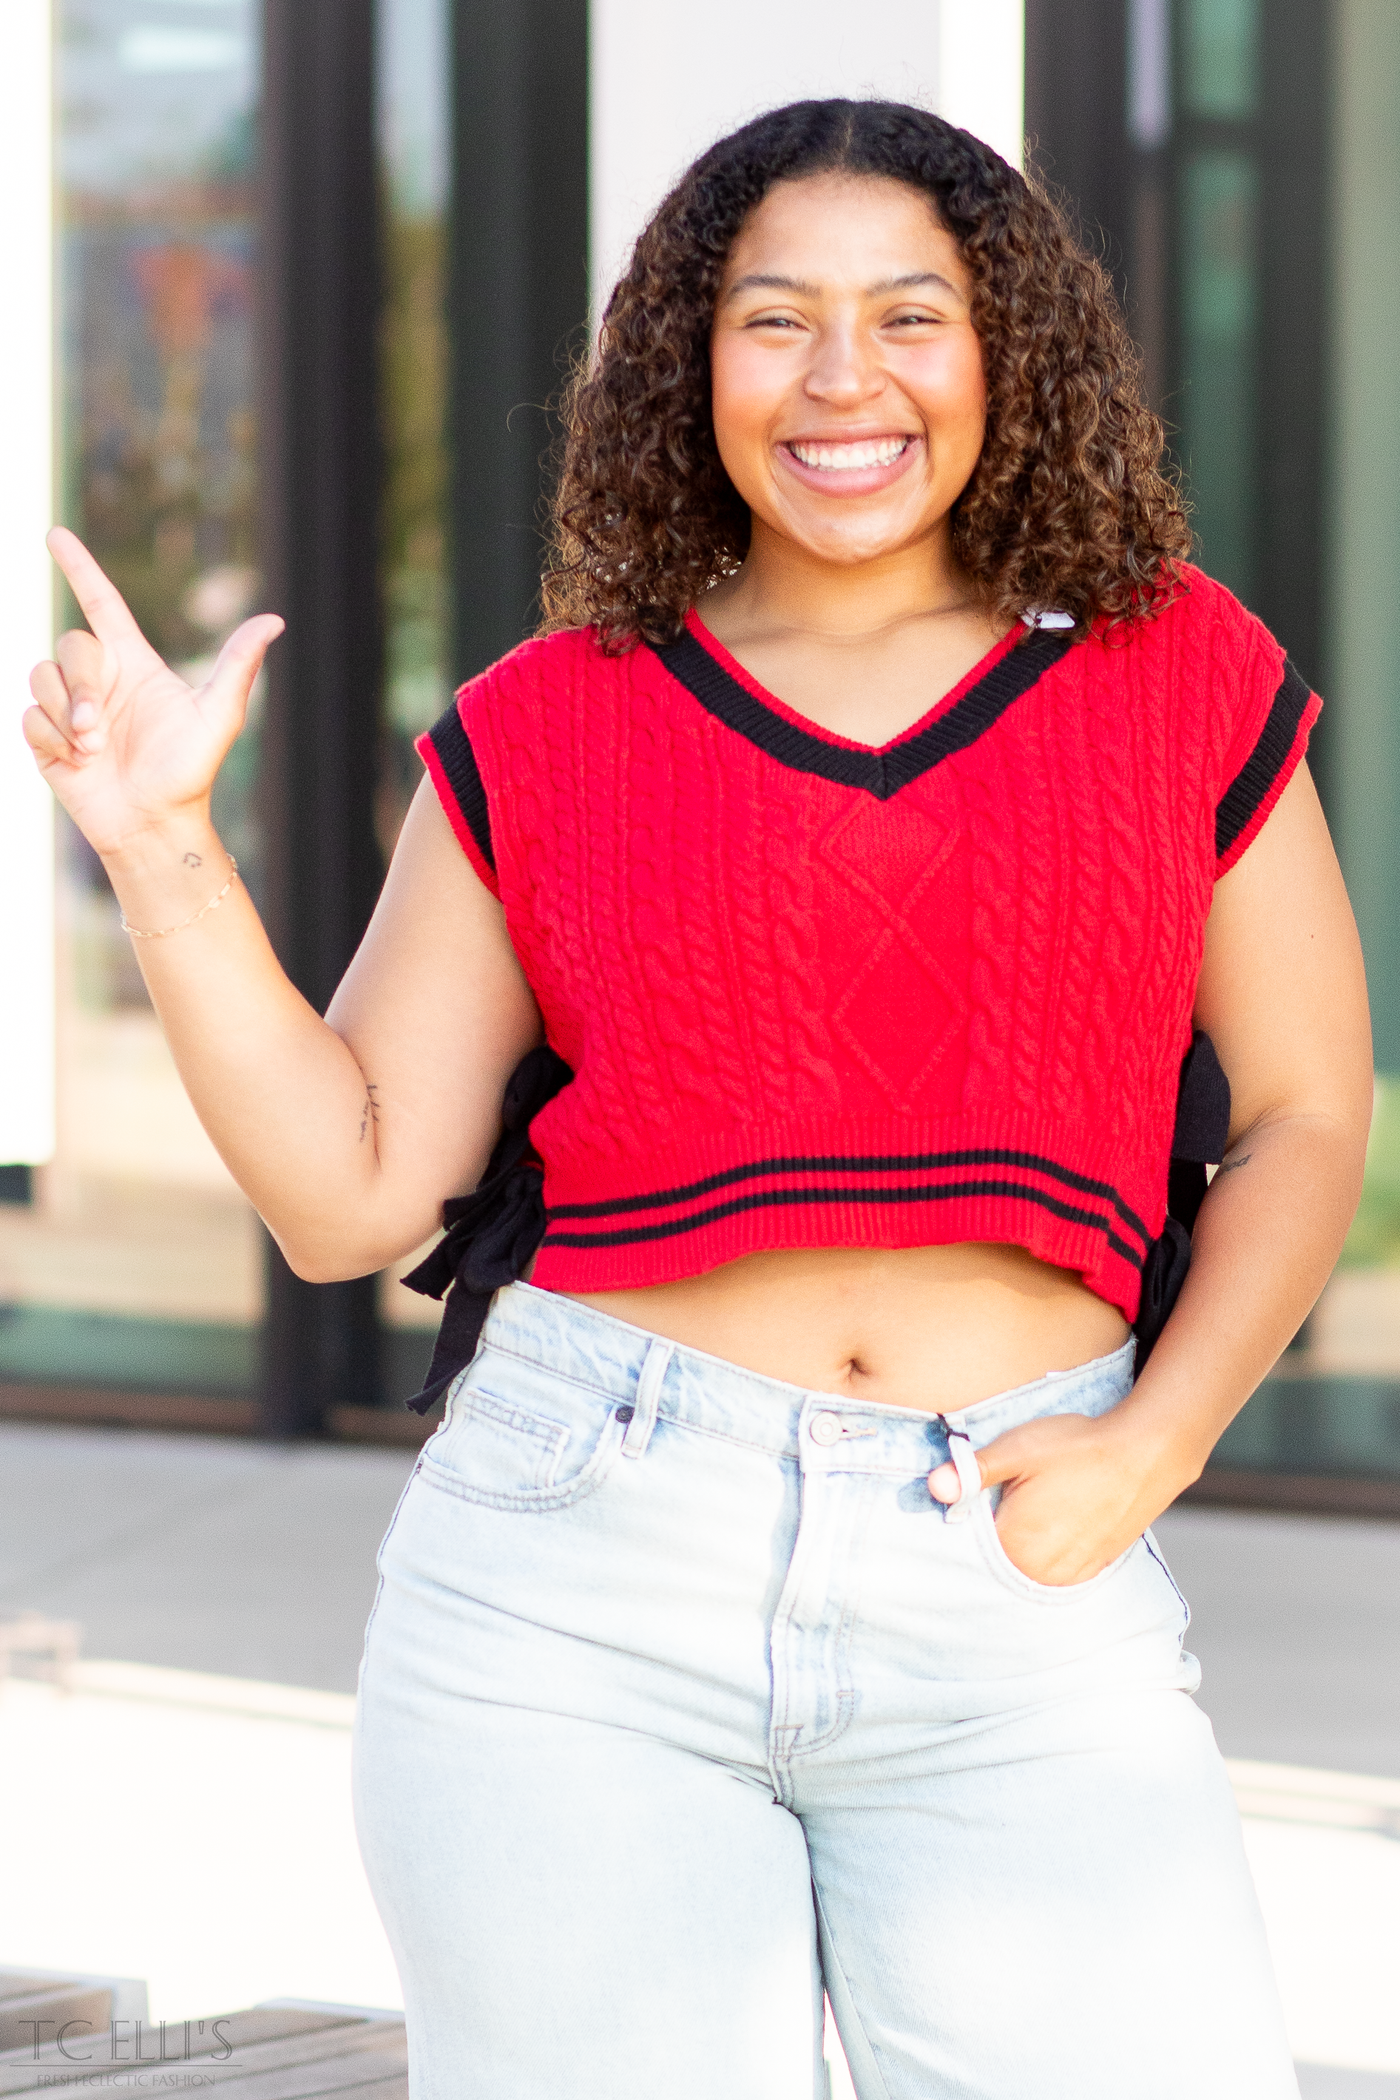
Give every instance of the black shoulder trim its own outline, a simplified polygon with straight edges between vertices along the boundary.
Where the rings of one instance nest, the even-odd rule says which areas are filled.
[[[947,758],[971,745],[1016,701],[1069,651],[1071,636],[1038,630],[1009,651],[955,704],[923,730],[878,752],[841,747],[792,723],[755,696],[686,629],[675,642],[652,648],[663,665],[706,710],[782,765],[887,799]]]
[[[494,873],[496,865],[493,848],[487,797],[471,744],[454,703],[427,733],[462,815],[483,858]]]
[[[1286,660],[1284,676],[1254,749],[1220,801],[1216,814],[1216,859],[1223,858],[1246,829],[1270,791],[1292,749],[1312,692],[1291,662]]]

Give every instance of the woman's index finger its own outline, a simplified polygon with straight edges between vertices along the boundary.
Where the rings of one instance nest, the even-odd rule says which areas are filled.
[[[91,554],[74,533],[62,526],[51,529],[46,544],[63,573],[94,634],[101,642],[115,644],[146,641],[125,601]]]

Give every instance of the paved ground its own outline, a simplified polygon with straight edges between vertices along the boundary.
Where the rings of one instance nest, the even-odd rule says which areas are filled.
[[[11,1845],[0,1915],[0,1959],[142,1972],[172,2017],[252,1994],[394,2000],[394,1978],[350,1847],[342,1703],[307,1716],[261,1712],[277,1696],[245,1681],[352,1692],[364,1618],[373,1593],[373,1553],[412,1463],[410,1454],[343,1448],[280,1449],[231,1440],[0,1423],[0,1608],[35,1607],[83,1621],[85,1655],[126,1665],[66,1703],[40,1688],[15,1684],[0,1702],[0,1786],[30,1803],[32,1845]],[[1203,1698],[1227,1756],[1400,1779],[1400,1526],[1186,1510],[1163,1519],[1158,1532],[1195,1611],[1191,1640],[1206,1668]],[[1252,1818],[1246,1830],[1299,2055],[1304,2100],[1400,2100],[1400,2027],[1391,1986],[1400,1962],[1400,1845],[1375,1829],[1330,1829],[1306,1810]],[[157,1697],[131,1664],[223,1678],[226,1690],[176,1683]],[[140,1874],[144,1910],[121,1861],[160,1858],[161,1875]],[[284,1931],[266,1937],[267,1890],[275,1883]],[[79,1875],[90,1897],[71,1901]]]
[[[1188,1642],[1204,1664],[1201,1699],[1227,1755],[1400,1778],[1400,1524],[1190,1509],[1170,1513],[1155,1527],[1194,1614]]]
[[[351,1447],[275,1447],[241,1440],[0,1423],[0,1466],[6,1516],[0,1530],[0,1609],[35,1608],[82,1621],[84,1654],[348,1692],[354,1691],[362,1631],[373,1595],[375,1551],[412,1465],[412,1454]]]

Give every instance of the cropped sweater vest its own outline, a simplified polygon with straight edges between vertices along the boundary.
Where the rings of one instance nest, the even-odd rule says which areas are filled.
[[[1221,586],[1188,567],[1170,604],[1126,631],[1082,640],[1019,625],[911,729],[877,750],[818,728],[758,685],[693,615],[674,644],[605,657],[590,629],[530,640],[468,685],[419,747],[465,854],[496,896],[554,1049],[575,1075],[533,1121],[548,1220],[533,1279],[540,1287],[596,1292],[676,1280],[765,1248],[1009,1242],[1070,1270],[1133,1320],[1148,1248],[1163,1228],[1174,1115],[1214,881],[1244,853],[1300,760],[1319,704],[1267,631]]]

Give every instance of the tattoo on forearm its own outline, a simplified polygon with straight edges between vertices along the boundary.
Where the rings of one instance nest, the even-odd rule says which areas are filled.
[[[1221,1175],[1238,1169],[1249,1164],[1252,1154],[1247,1153],[1239,1157],[1221,1162],[1217,1169],[1217,1175]]]
[[[377,1084],[366,1084],[366,1095],[359,1132],[360,1142],[364,1141],[371,1123],[377,1126],[379,1118],[379,1105],[376,1098],[379,1089]]]
[[[202,866],[202,856],[190,850],[183,857],[183,864],[195,868]]]

